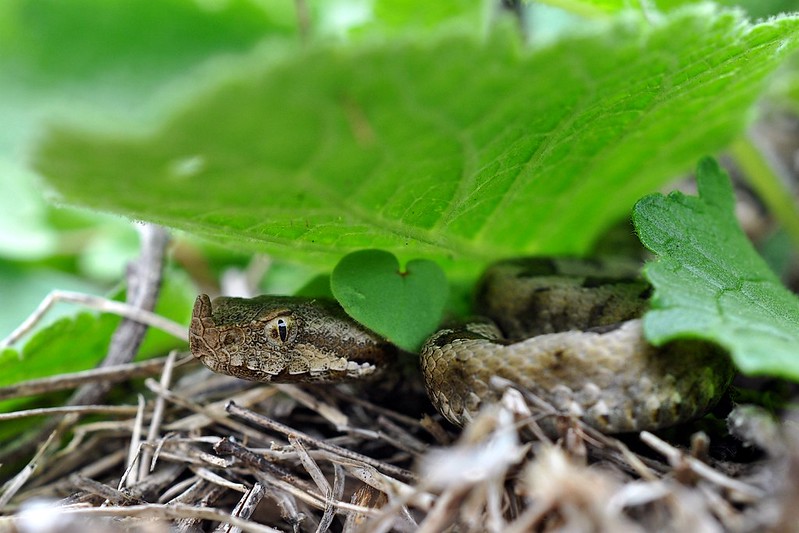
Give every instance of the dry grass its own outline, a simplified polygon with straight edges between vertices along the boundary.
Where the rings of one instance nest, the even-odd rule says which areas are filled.
[[[160,382],[148,378],[138,405],[74,407],[47,414],[63,417],[51,438],[38,445],[35,457],[2,487],[0,529],[19,528],[25,531],[796,531],[799,523],[799,446],[795,426],[770,423],[756,411],[736,410],[735,433],[747,435],[767,451],[744,462],[722,461],[714,456],[712,442],[698,434],[686,450],[646,432],[621,441],[562,419],[563,436],[555,443],[542,434],[535,420],[554,415],[539,399],[526,397],[503,382],[495,386],[506,388],[502,404],[486,411],[463,432],[441,424],[430,407],[421,407],[434,416],[418,419],[418,407],[426,404],[418,382],[406,383],[389,394],[377,392],[378,399],[368,399],[366,390],[337,385],[336,388],[256,385],[212,374],[191,361],[174,372],[170,363],[163,370]],[[128,371],[131,380],[144,371],[137,365],[103,370],[103,380]],[[50,378],[49,389],[59,388],[59,379],[75,387],[75,375]],[[148,363],[150,372],[162,365]]]

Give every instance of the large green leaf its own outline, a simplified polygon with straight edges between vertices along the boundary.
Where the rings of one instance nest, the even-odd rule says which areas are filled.
[[[591,16],[612,13],[627,9],[641,9],[648,10],[654,14],[656,9],[664,11],[690,3],[697,4],[703,0],[539,0],[542,4],[547,4],[580,14]],[[784,12],[796,11],[799,7],[794,0],[716,0],[718,4],[733,7],[740,7],[746,10],[751,17],[766,17]]]
[[[470,35],[316,46],[299,49],[267,49],[224,70],[225,74],[152,132],[132,134],[111,129],[95,133],[67,127],[53,128],[38,149],[34,164],[65,201],[176,227],[257,250],[329,265],[346,252],[365,247],[391,250],[404,259],[415,256],[479,261],[502,256],[540,253],[583,254],[607,226],[628,213],[635,200],[686,168],[702,154],[723,148],[741,129],[765,78],[797,44],[798,18],[782,18],[751,26],[736,12],[723,12],[704,5],[677,11],[652,21],[633,15],[596,26],[590,35],[573,36],[541,49],[522,51],[505,39],[480,40]]]
[[[655,9],[666,10],[692,2],[697,3],[695,0],[540,0],[540,3],[547,4],[583,15],[592,16],[613,13],[618,11],[630,9],[649,10],[653,12]]]
[[[583,15],[594,16],[601,14],[615,12],[623,9],[640,7],[640,2],[631,2],[627,0],[542,0],[541,3],[547,4]]]
[[[34,185],[30,170],[22,167],[22,159],[30,150],[29,144],[45,120],[64,115],[76,117],[83,123],[116,123],[123,117],[142,121],[173,105],[183,92],[178,87],[194,85],[202,77],[203,65],[214,57],[249,50],[266,36],[291,35],[294,8],[289,2],[280,9],[277,0],[227,0],[223,2],[196,2],[192,0],[116,0],[109,2],[102,0],[3,0],[0,4],[0,184],[0,255],[22,258],[39,258],[76,249],[63,245],[74,240],[53,218],[64,216],[43,202],[40,183]],[[268,11],[261,7],[270,4]]]

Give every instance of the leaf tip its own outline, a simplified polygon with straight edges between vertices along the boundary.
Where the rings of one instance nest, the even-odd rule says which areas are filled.
[[[728,174],[713,157],[705,156],[698,162],[696,170],[696,179],[698,192],[703,201],[727,211],[732,214],[734,206],[734,195],[730,179]]]

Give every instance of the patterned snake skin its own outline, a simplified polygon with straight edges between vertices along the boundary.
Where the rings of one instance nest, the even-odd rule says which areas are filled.
[[[716,346],[698,341],[678,341],[656,349],[643,339],[640,316],[647,307],[651,288],[637,276],[636,268],[622,263],[540,258],[503,261],[489,268],[478,284],[475,303],[483,318],[439,330],[421,348],[421,366],[427,391],[435,407],[450,421],[461,426],[473,418],[483,403],[499,399],[489,383],[492,376],[504,378],[550,402],[561,413],[577,417],[600,430],[610,433],[662,428],[697,417],[713,407],[733,377],[733,367],[727,355]],[[246,379],[264,382],[333,382],[373,377],[391,365],[399,350],[347,316],[336,302],[293,297],[218,298],[212,303],[206,295],[199,295],[195,304],[190,330],[190,351],[213,371]],[[542,428],[554,434],[554,420],[542,419]]]

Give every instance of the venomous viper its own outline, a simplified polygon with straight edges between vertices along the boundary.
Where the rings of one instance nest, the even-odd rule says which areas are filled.
[[[697,417],[713,407],[732,379],[734,370],[728,356],[714,345],[698,341],[675,341],[657,349],[643,340],[641,315],[647,307],[651,289],[626,263],[537,258],[504,261],[489,267],[478,284],[474,303],[484,317],[459,326],[441,329],[427,340],[421,350],[421,367],[427,392],[436,408],[451,422],[462,425],[469,421],[484,403],[498,399],[489,381],[493,375],[505,378],[547,400],[562,413],[575,416],[602,431],[610,433],[662,428]],[[328,300],[263,295],[252,299],[220,297],[212,303],[206,294],[196,299],[190,329],[190,351],[213,371],[249,380],[264,382],[334,382],[376,376],[398,356],[398,349],[349,317],[337,303]],[[543,424],[551,433],[554,426]]]

